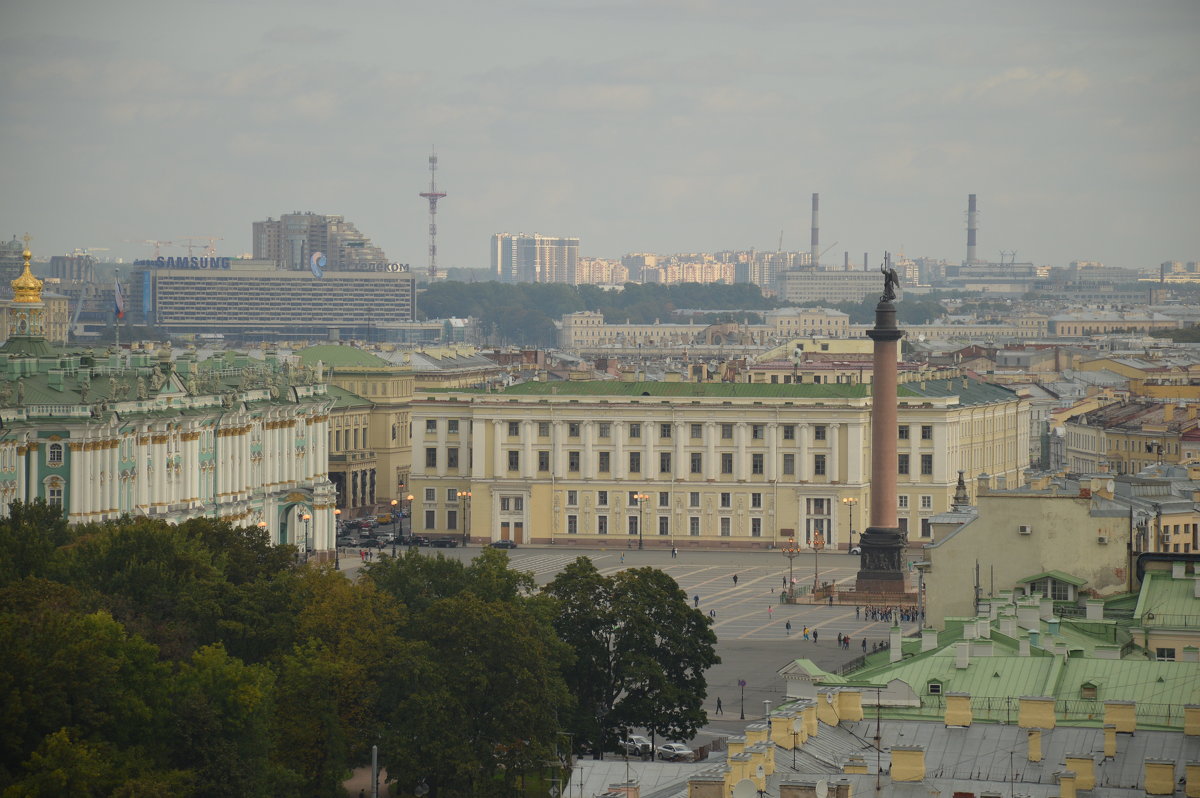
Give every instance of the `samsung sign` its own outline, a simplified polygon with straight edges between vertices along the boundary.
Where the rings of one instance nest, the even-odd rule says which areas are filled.
[[[137,260],[134,265],[148,265],[161,268],[208,270],[230,270],[231,258],[227,257],[159,257],[153,260]]]

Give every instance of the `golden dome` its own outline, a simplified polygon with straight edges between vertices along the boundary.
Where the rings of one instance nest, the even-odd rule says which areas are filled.
[[[15,303],[40,303],[43,281],[35,277],[30,271],[31,252],[27,246],[23,252],[24,264],[24,269],[21,275],[11,282]]]

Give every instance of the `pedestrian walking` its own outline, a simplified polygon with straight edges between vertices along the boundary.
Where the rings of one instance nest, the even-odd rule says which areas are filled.
[[[718,695],[716,702],[716,714],[720,715],[723,714],[723,710],[721,698]]]
[[[855,610],[856,616],[856,620],[861,618],[860,617],[861,613],[861,608],[860,606],[856,606]]]
[[[698,594],[693,595],[694,607],[698,609],[699,598]]]
[[[828,605],[832,607],[833,601],[833,596],[831,592],[828,598]]]
[[[738,582],[738,576],[739,575],[735,574],[732,576],[732,580],[735,587],[737,586]]]
[[[787,587],[787,577],[782,577],[782,587],[785,588]]]
[[[768,605],[768,611],[769,621],[773,616],[773,605]]]
[[[866,654],[867,642],[865,638],[861,641],[861,645],[862,651],[864,655]]]
[[[623,552],[620,557],[620,563],[623,564],[625,560],[625,556]]]
[[[813,644],[817,643],[818,637],[818,630],[814,628],[812,631],[812,641],[815,643]]]
[[[844,636],[842,640],[842,648],[848,650],[850,642],[849,636]]]
[[[792,629],[792,626],[789,619],[785,624],[786,634],[789,637]]]
[[[715,609],[710,609],[709,613],[709,617],[713,619],[717,618],[716,617],[716,613]]]
[[[673,546],[671,552],[672,559],[673,558],[677,558],[677,548]]]
[[[839,647],[841,646],[842,640],[842,633],[839,632],[837,636],[837,642]]]
[[[806,641],[810,639],[810,631],[808,626],[804,626],[802,631],[803,637]]]

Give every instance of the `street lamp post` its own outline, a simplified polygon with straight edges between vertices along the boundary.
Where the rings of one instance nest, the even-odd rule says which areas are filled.
[[[307,563],[309,558],[310,544],[310,522],[312,517],[311,514],[306,512],[300,517],[305,523],[304,556],[304,562]]]
[[[469,541],[469,508],[472,492],[468,490],[459,490],[457,496],[462,504],[463,544],[465,548]]]
[[[738,679],[738,685],[740,689],[740,719],[745,721],[744,706],[744,690],[746,685],[746,681],[742,679]]]
[[[645,515],[644,511],[646,502],[650,499],[649,493],[638,493],[633,496],[638,504],[639,509],[638,518],[638,549],[641,550],[644,548],[643,537]]]
[[[811,541],[811,547],[814,553],[814,580],[813,595],[815,597],[820,588],[819,573],[819,552],[824,546],[824,537],[823,532],[819,530],[814,530]]]
[[[340,508],[334,508],[335,522],[335,528],[334,535],[335,539],[334,554],[334,561],[335,569],[340,569],[340,548],[337,541],[337,538],[340,532],[339,523],[339,517],[342,512]]]
[[[854,508],[858,501],[858,499],[854,497],[843,497],[842,501],[849,509],[849,540],[848,551],[854,548],[853,537],[855,532],[854,528],[853,517]]]
[[[789,565],[789,575],[787,589],[787,594],[789,603],[794,600],[795,581],[793,574],[793,560],[801,553],[801,549],[793,538],[789,538],[787,545],[782,548],[783,555],[788,559]]]
[[[406,513],[408,520],[408,538],[410,545],[413,537],[411,510],[414,496],[411,492],[404,497],[407,505],[406,509]]]
[[[391,511],[391,518],[393,523],[392,548],[392,557],[395,558],[396,554],[396,544],[399,524],[399,520],[397,506],[399,503],[397,499],[393,499],[390,501]]]

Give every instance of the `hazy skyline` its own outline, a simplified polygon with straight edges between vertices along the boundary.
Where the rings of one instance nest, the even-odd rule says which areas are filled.
[[[427,155],[435,144],[440,158],[439,265],[487,268],[489,236],[499,231],[579,236],[582,257],[759,247],[808,250],[810,194],[820,192],[824,262],[894,252],[959,260],[964,257],[966,196],[980,196],[979,257],[1016,250],[1018,260],[1059,266],[1077,258],[1136,268],[1200,258],[1200,54],[1200,2],[827,3],[684,0],[400,3],[353,0],[339,5],[261,0],[64,2],[4,0],[0,42],[0,151],[7,188],[0,202],[0,236],[30,232],[38,256],[106,246],[105,256],[148,257],[152,250],[126,241],[216,235],[221,256],[250,251],[251,222],[298,210],[343,215],[395,259],[423,269],[427,261]]]

